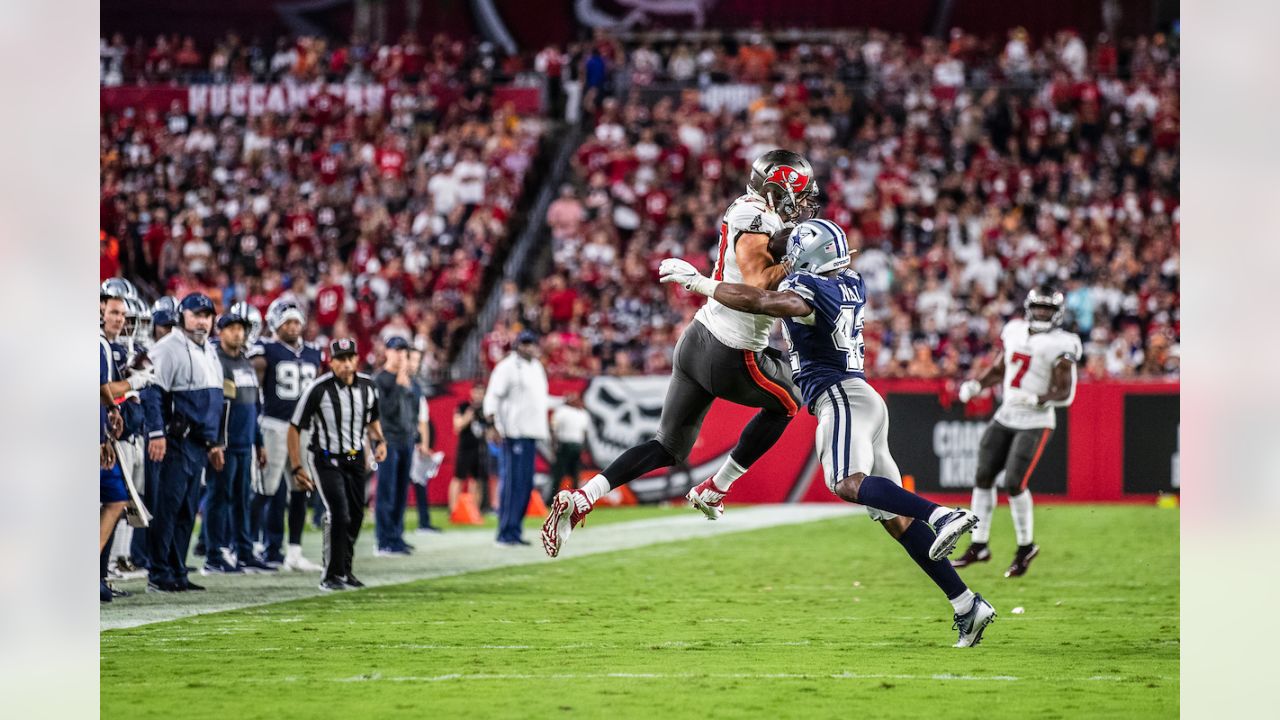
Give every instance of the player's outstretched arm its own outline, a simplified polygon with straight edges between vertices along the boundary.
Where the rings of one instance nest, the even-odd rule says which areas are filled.
[[[713,280],[702,275],[689,262],[676,258],[669,258],[661,262],[659,270],[661,282],[679,284],[688,290],[713,298],[727,307],[740,311],[776,317],[804,317],[814,310],[805,300],[795,293],[774,291],[737,283],[729,283]]]
[[[961,402],[967,402],[987,388],[1000,383],[1003,378],[1005,367],[1003,350],[997,350],[995,362],[975,378],[966,381],[960,386],[959,395]]]

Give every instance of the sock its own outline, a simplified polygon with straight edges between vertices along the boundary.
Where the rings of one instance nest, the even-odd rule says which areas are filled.
[[[747,469],[738,464],[730,455],[713,477],[713,483],[721,492],[727,492],[733,483],[745,473]]]
[[[974,593],[967,588],[962,594],[954,598],[949,598],[955,613],[959,615],[963,615],[971,610],[975,599]]]
[[[291,491],[289,496],[288,517],[288,544],[300,544],[306,522],[308,492],[302,491]]]
[[[948,511],[915,494],[905,490],[887,478],[879,476],[865,476],[861,483],[857,498],[858,503],[895,514],[927,521],[936,510]]]
[[[989,542],[992,518],[997,501],[997,490],[993,487],[985,489],[974,487],[972,494],[971,509],[977,516],[979,520],[972,530],[972,542],[985,545]]]
[[[1034,524],[1033,517],[1033,504],[1031,494],[1028,490],[1016,495],[1010,495],[1008,499],[1009,505],[1012,512],[1016,541],[1020,547],[1032,544]]]
[[[606,494],[611,490],[610,484],[603,474],[597,474],[582,487],[581,489],[593,504]]]
[[[787,428],[792,417],[776,410],[763,409],[754,416],[743,429],[738,442],[730,453],[737,463],[744,467],[750,467],[771,448],[775,445]],[[728,485],[721,485],[717,481],[717,486],[727,489]]]
[[[922,521],[915,521],[910,524],[898,541],[921,568],[954,604],[959,600],[970,604],[973,596],[963,581],[947,559],[935,561],[929,559],[929,551],[936,536],[933,530]],[[967,592],[968,600],[964,599]],[[957,612],[963,611],[957,607]]]

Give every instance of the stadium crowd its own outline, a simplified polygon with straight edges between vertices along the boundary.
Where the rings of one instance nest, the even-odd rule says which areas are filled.
[[[744,41],[596,43],[587,56],[605,67],[598,103],[587,93],[589,136],[575,155],[573,181],[547,211],[554,260],[546,278],[525,293],[510,285],[503,289],[503,317],[486,339],[484,357],[491,363],[502,356],[517,326],[529,322],[544,331],[549,372],[566,377],[667,372],[673,343],[699,303],[685,292],[654,283],[660,259],[681,255],[707,270],[717,245],[721,213],[743,190],[751,159],[774,146],[797,150],[811,160],[823,185],[823,216],[840,223],[860,251],[854,262],[873,294],[866,336],[869,370],[879,377],[959,377],[993,347],[1002,325],[1036,282],[1053,281],[1068,295],[1068,327],[1080,334],[1086,346],[1085,378],[1174,376],[1178,373],[1179,211],[1178,53],[1165,36],[1140,37],[1117,44],[1103,35],[1091,44],[1067,30],[1036,44],[1019,28],[998,44],[955,30],[947,43],[927,38],[918,44],[878,31],[835,33],[815,42],[759,35]],[[734,97],[712,93],[718,83],[736,84]]]
[[[402,54],[379,47],[369,59],[350,49],[325,50],[322,41],[298,40],[288,52],[309,48],[347,80],[368,72],[382,79],[390,62],[401,82],[390,85],[389,113],[361,116],[322,91],[306,108],[248,118],[189,113],[185,110],[104,113],[101,124],[101,277],[125,275],[157,293],[180,297],[197,289],[213,296],[221,309],[242,298],[264,313],[271,302],[286,295],[310,309],[306,338],[320,342],[350,333],[372,361],[380,342],[393,335],[409,335],[426,354],[426,373],[438,378],[474,317],[486,270],[503,251],[547,126],[540,116],[518,116],[509,106],[494,107],[489,90],[499,71],[483,51],[439,38],[423,63],[392,59]],[[264,71],[254,47],[242,47],[233,35],[215,50],[209,63],[179,60],[187,41],[126,50],[119,37],[103,47],[119,49],[104,66],[104,83],[117,72],[129,79],[226,79],[242,72],[293,75],[301,82],[314,62],[268,62]],[[430,90],[436,76],[468,71],[470,79],[446,108],[438,107]]]

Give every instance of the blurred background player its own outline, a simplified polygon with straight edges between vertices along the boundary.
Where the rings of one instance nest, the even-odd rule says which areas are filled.
[[[393,336],[386,343],[384,365],[373,377],[374,385],[378,388],[382,428],[387,442],[386,459],[378,464],[375,507],[375,556],[410,555],[413,548],[404,539],[404,517],[419,421],[419,395],[412,382],[408,360],[409,343],[402,337]]]
[[[306,318],[301,308],[289,300],[280,299],[269,305],[265,322],[275,337],[263,340],[251,350],[251,358],[261,386],[263,398],[263,413],[261,424],[267,462],[259,479],[251,515],[251,534],[255,543],[261,543],[260,558],[269,566],[308,572],[321,571],[322,567],[303,557],[301,543],[306,521],[307,491],[296,486],[292,479],[282,488],[282,479],[288,474],[287,441],[289,422],[298,400],[314,381],[323,361],[319,347],[301,339]],[[286,509],[288,517],[288,555],[282,555]],[[307,447],[310,435],[304,433],[302,440]]]
[[[1025,317],[1008,321],[1000,335],[1002,346],[994,364],[977,378],[965,381],[958,392],[962,402],[967,402],[985,389],[1003,381],[1003,400],[980,440],[972,506],[980,521],[967,550],[952,563],[956,568],[990,560],[989,541],[992,515],[997,502],[996,477],[1003,470],[1018,550],[1004,577],[1022,576],[1040,551],[1033,538],[1033,502],[1027,485],[1056,426],[1055,407],[1068,407],[1074,398],[1078,365],[1084,352],[1079,336],[1060,328],[1064,312],[1064,295],[1049,285],[1032,288],[1024,303]]]
[[[445,454],[434,449],[436,435],[429,416],[429,405],[420,373],[424,354],[419,347],[411,347],[408,351],[408,373],[417,401],[417,433],[414,460],[411,466],[411,489],[418,514],[417,534],[437,534],[442,531],[431,523],[428,491],[428,482],[437,475]]]
[[[160,412],[158,398],[159,389],[152,384],[138,391],[143,410],[144,434],[144,465],[143,482],[136,487],[140,495],[150,503],[160,471],[163,449],[154,458],[152,451],[153,437],[163,437],[164,421]],[[151,319],[148,342],[135,355],[132,365],[140,369],[150,368],[149,351],[159,340],[170,333],[177,324],[177,302],[173,297],[162,296],[150,308]],[[141,571],[150,567],[148,528],[134,528],[130,552],[132,565]]]
[[[454,411],[453,426],[457,439],[454,461],[454,477],[450,480],[448,500],[450,513],[454,510],[459,495],[464,492],[470,493],[484,512],[493,512],[497,499],[496,480],[491,477],[488,438],[490,428],[483,414],[483,404],[487,388],[482,384],[477,382],[470,390],[470,399],[458,404]]]
[[[558,492],[541,535],[546,553],[555,558],[569,534],[604,494],[651,471],[686,461],[714,398],[762,409],[744,428],[737,444],[717,474],[693,488],[687,496],[692,505],[714,520],[723,513],[723,501],[733,482],[777,442],[798,409],[799,394],[792,381],[790,369],[767,343],[774,318],[739,312],[712,299],[704,304],[682,334],[674,352],[673,369],[656,437],[623,453],[579,490]],[[808,160],[788,150],[773,150],[759,156],[752,165],[747,191],[732,203],[723,216],[713,278],[718,281],[741,282],[760,288],[774,289],[787,273],[769,246],[775,234],[817,213],[818,184]]]
[[[490,377],[483,401],[483,412],[489,423],[501,438],[503,452],[499,488],[499,520],[496,544],[501,547],[512,547],[532,544],[522,538],[523,523],[532,491],[537,442],[548,440],[548,421],[549,397],[546,371],[539,358],[538,336],[530,330],[522,330],[517,338],[515,350],[498,363]]]
[[[123,433],[116,441],[117,459],[126,480],[142,496],[145,486],[145,422],[139,391],[131,388],[116,400],[123,424]],[[112,344],[113,359],[122,377],[130,376],[131,368],[137,367],[137,358],[144,355],[150,338],[151,310],[135,295],[124,296],[126,312],[123,330]],[[131,548],[134,543],[135,528],[129,523],[126,512],[117,523],[109,552],[111,575],[125,576],[139,571],[131,557]]]
[[[553,457],[551,480],[546,493],[548,504],[563,482],[567,477],[570,490],[578,485],[582,454],[587,438],[588,425],[591,421],[590,416],[584,407],[581,392],[571,391],[565,395],[563,403],[552,412],[550,427],[551,431],[551,449]]]
[[[245,350],[251,330],[247,303],[235,303],[218,320],[218,338],[217,353],[223,372],[223,409],[220,442],[224,447],[224,467],[208,475],[209,498],[206,505],[207,555],[202,574],[269,572],[274,571],[253,554],[249,518],[253,497],[251,482],[253,463],[266,463],[259,421],[261,402],[257,376]]]
[[[158,342],[149,354],[159,392],[147,399],[153,406],[151,413],[160,413],[164,422],[162,430],[152,431],[148,451],[152,458],[162,460],[159,477],[153,487],[152,525],[149,529],[150,560],[148,592],[179,592],[205,589],[189,580],[186,561],[199,500],[201,478],[207,466],[218,472],[223,466],[223,450],[218,442],[223,403],[223,372],[213,345],[209,338],[213,326],[214,304],[204,293],[190,293],[179,304],[179,330],[171,333]]]
[[[791,349],[791,365],[810,412],[818,418],[816,445],[829,489],[841,499],[866,505],[870,518],[879,521],[944,593],[954,608],[954,628],[959,631],[956,647],[976,646],[986,626],[996,618],[993,606],[966,586],[946,560],[959,538],[979,520],[970,510],[944,508],[902,488],[900,470],[888,450],[888,406],[866,381],[862,332],[867,293],[860,275],[849,269],[851,252],[844,231],[828,220],[809,220],[791,232],[785,263],[793,270],[775,291],[705,278],[684,260],[669,259],[660,264],[661,282],[673,282],[741,311],[782,318]]]

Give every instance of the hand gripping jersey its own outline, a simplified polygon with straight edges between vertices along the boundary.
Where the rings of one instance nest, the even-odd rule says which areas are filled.
[[[770,211],[763,200],[751,194],[743,194],[732,203],[723,216],[713,279],[737,283],[744,282],[736,257],[736,242],[743,233],[759,233],[771,235],[784,227],[783,221],[777,214]],[[767,346],[769,333],[773,323],[772,317],[741,312],[729,308],[710,298],[696,315],[696,319],[705,325],[715,338],[731,348],[761,351]]]
[[[1078,335],[1056,328],[1047,332],[1031,333],[1025,319],[1014,319],[1007,323],[1001,334],[1005,366],[1002,402],[993,419],[1012,429],[1056,428],[1056,421],[1053,407],[1036,407],[1034,397],[1048,392],[1053,368],[1060,358],[1066,356],[1077,364],[1082,356],[1082,346]]]
[[[801,390],[804,401],[812,410],[814,401],[828,388],[849,378],[863,378],[864,344],[862,334],[866,301],[865,289],[860,275],[851,269],[829,277],[803,272],[792,273],[779,286],[779,291],[795,293],[807,301],[815,311],[806,317],[784,318],[783,326],[791,348],[793,378]]]
[[[298,400],[317,377],[319,368],[323,362],[320,349],[312,343],[302,342],[297,350],[277,340],[271,339],[262,341],[253,346],[250,356],[260,355],[265,358],[266,366],[263,383],[264,416],[288,422]]]

